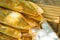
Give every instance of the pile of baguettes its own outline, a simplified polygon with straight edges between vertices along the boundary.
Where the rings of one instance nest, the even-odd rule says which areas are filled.
[[[43,16],[47,20],[53,28],[58,31],[58,29],[59,28],[58,25],[59,25],[59,16],[60,16],[59,12],[60,13],[59,10],[60,8],[59,7],[53,7],[53,6],[50,6],[49,5],[47,6],[47,5],[42,5],[42,4],[38,6],[36,4],[29,1],[22,1],[22,0],[0,0],[0,40],[32,40],[32,35],[31,35],[32,33],[30,34],[29,32],[31,28],[40,28],[41,29],[41,25],[40,24],[41,21],[43,21]],[[41,8],[39,6],[41,6]],[[41,9],[41,8],[43,8]],[[42,9],[44,9],[42,10]],[[43,11],[44,10],[44,12]],[[56,11],[58,11],[56,12]],[[41,15],[42,14],[42,15]]]
[[[29,32],[31,29],[37,27],[35,28],[40,28],[40,23],[42,19],[43,21],[43,18],[41,14],[42,12],[43,14],[43,10],[38,6],[34,3],[28,1],[16,0],[0,0],[0,40],[32,40],[32,35],[30,34],[33,34]]]

